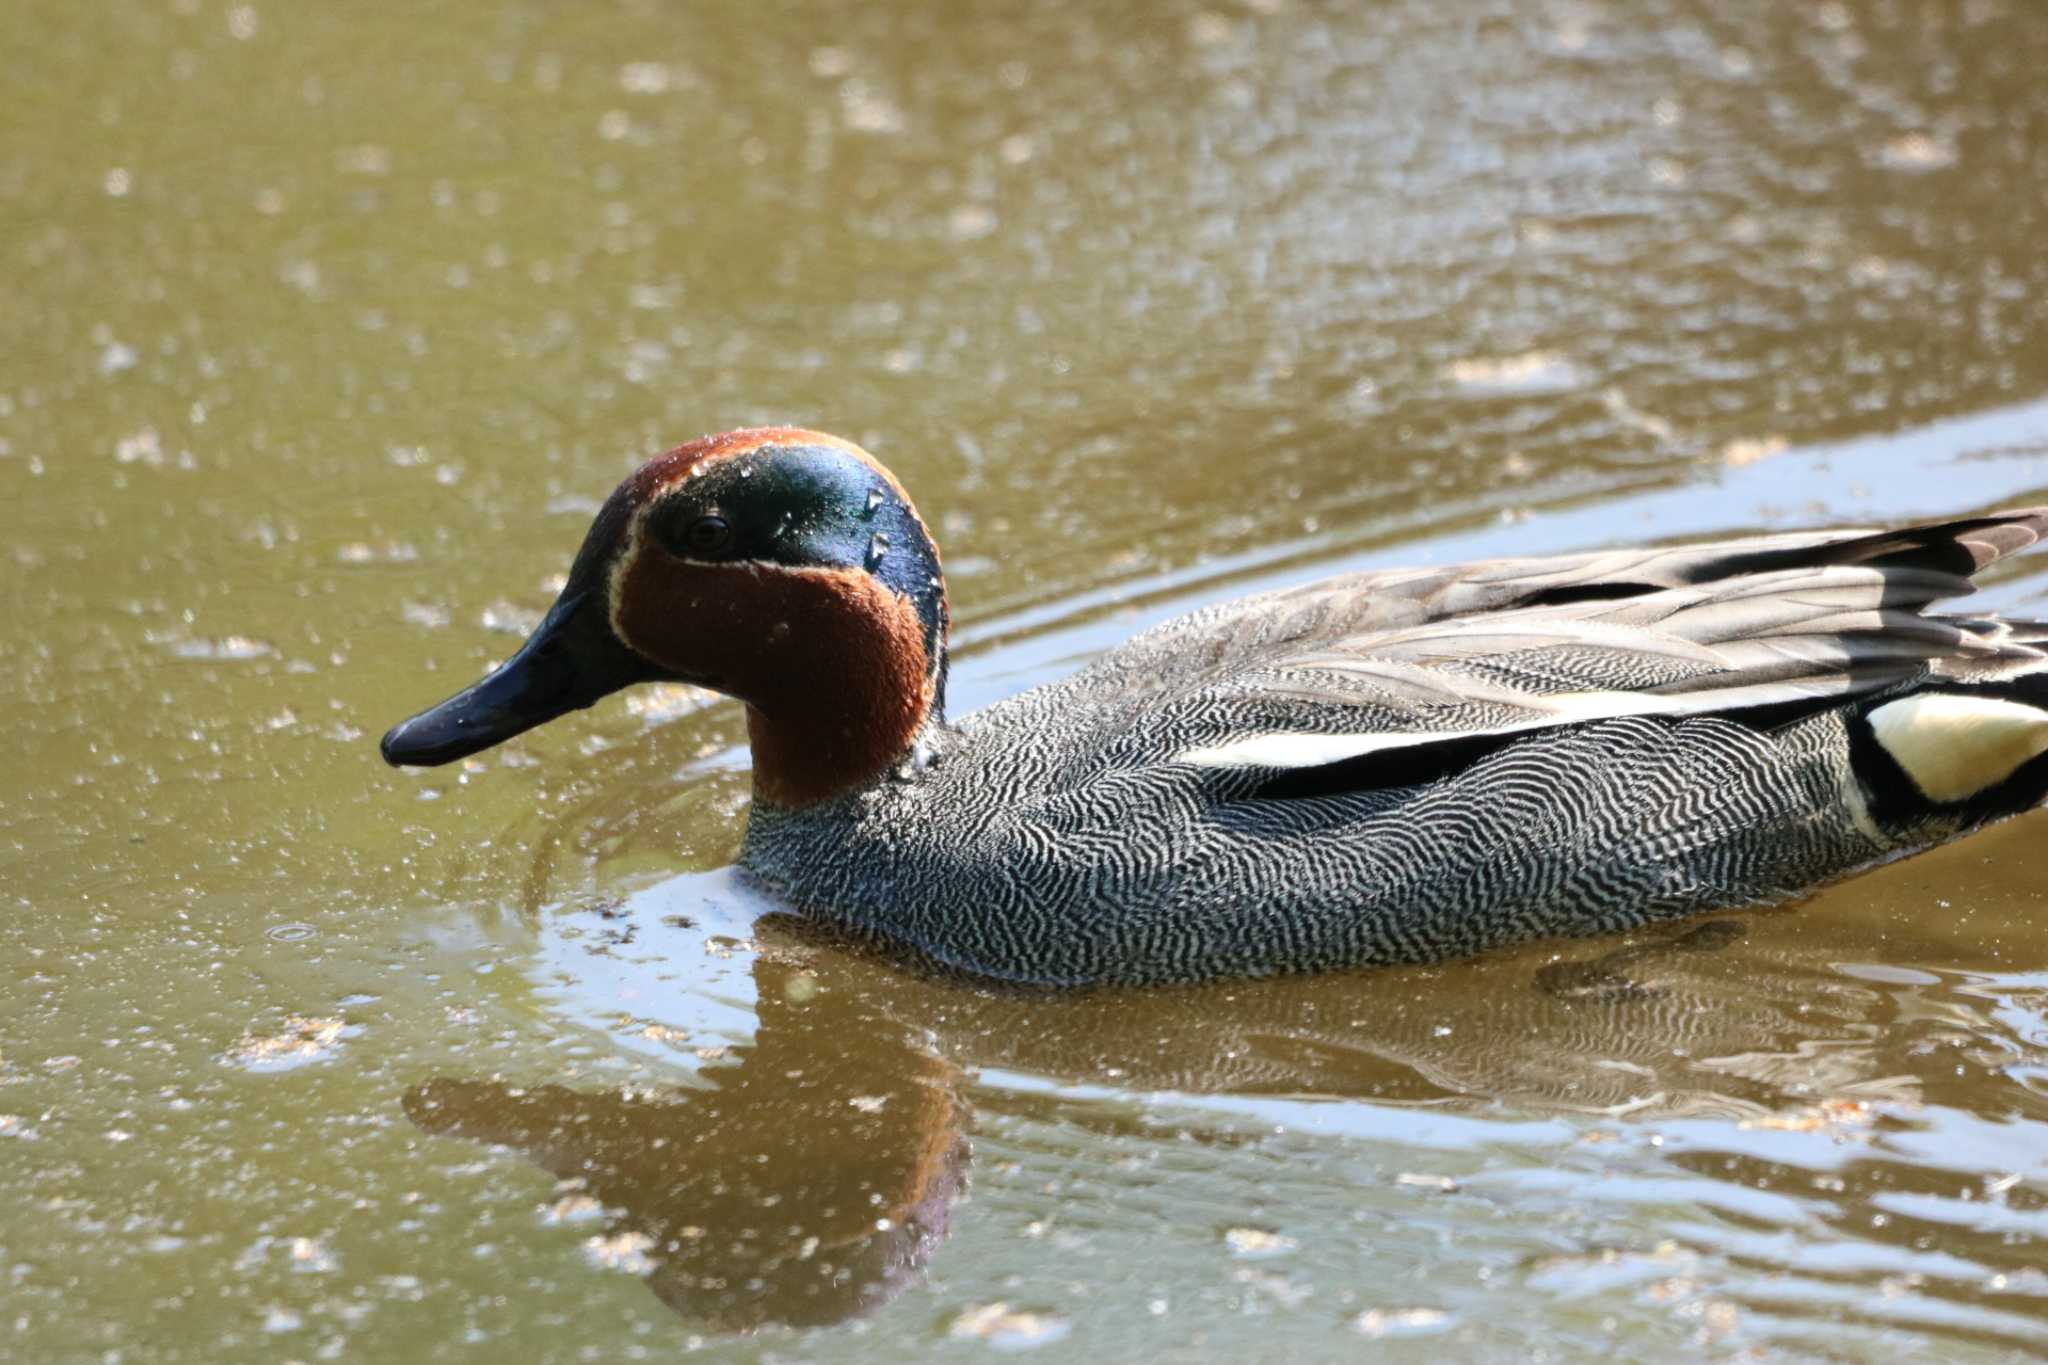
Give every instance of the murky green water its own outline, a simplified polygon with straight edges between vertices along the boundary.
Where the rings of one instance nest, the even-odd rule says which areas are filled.
[[[504,654],[545,603],[597,500],[637,458],[700,431],[781,418],[844,432],[892,463],[941,533],[957,619],[956,711],[1054,676],[1146,621],[1212,598],[1347,567],[1979,508],[2048,496],[2048,11],[2028,0],[1898,2],[943,5],[9,3],[0,45],[0,533],[7,556],[0,806],[0,1357],[65,1360],[859,1359],[1030,1346],[1044,1359],[1576,1357],[1608,1348],[1848,1359],[2023,1357],[2048,1348],[2048,955],[2038,817],[1773,912],[1424,970],[1082,1000],[978,996],[789,938],[722,873],[745,819],[745,757],[735,711],[676,691],[614,702],[452,773],[392,774],[375,757],[378,732]],[[2046,611],[2040,556],[1992,585],[1998,607]]]

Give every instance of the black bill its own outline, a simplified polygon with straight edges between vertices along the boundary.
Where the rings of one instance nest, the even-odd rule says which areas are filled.
[[[394,766],[437,766],[480,752],[570,711],[583,708],[628,685],[661,677],[659,670],[621,643],[607,621],[601,598],[586,593],[565,594],[511,659],[469,688],[393,727],[380,742],[383,758]]]

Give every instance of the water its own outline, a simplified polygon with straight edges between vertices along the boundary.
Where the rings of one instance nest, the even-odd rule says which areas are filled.
[[[645,689],[451,770],[388,772],[375,735],[507,654],[550,598],[598,500],[638,457],[706,430],[783,419],[843,432],[892,464],[943,544],[957,623],[956,711],[1056,676],[1147,622],[1203,602],[1336,570],[1747,529],[1944,514],[2048,497],[2048,205],[2034,192],[2048,135],[2048,22],[2025,0],[1890,5],[1398,3],[1327,13],[1293,0],[1143,6],[785,6],[700,13],[647,3],[325,10],[194,0],[78,8],[16,0],[0,52],[13,117],[0,121],[0,530],[7,555],[0,940],[0,1355],[27,1361],[669,1357],[835,1360],[1024,1349],[1042,1358],[1578,1357],[1603,1349],[1832,1358],[2020,1359],[2048,1348],[2048,939],[2040,930],[2039,817],[1827,890],[1798,907],[1425,969],[1080,1000],[984,995],[909,978],[790,932],[726,876],[747,802],[742,728],[732,708],[690,688]],[[2043,612],[2040,556],[1995,576],[1992,605]]]

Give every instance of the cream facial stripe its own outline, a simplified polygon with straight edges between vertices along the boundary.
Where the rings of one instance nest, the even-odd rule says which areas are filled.
[[[2048,751],[2048,711],[2008,699],[1930,692],[1887,703],[1870,712],[1869,723],[1878,742],[1930,801],[1953,802],[1967,799],[2007,779],[2024,763]]]
[[[625,582],[642,548],[642,528],[651,507],[649,502],[636,509],[629,520],[625,534],[621,537],[622,547],[612,560],[607,573],[607,615],[614,637],[630,644],[630,638],[623,626],[621,615]]]

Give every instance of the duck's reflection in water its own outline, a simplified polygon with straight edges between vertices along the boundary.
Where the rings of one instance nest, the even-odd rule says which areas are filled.
[[[1673,925],[1614,941],[1581,945],[1565,963],[1544,952],[1508,953],[1450,966],[1074,996],[995,991],[910,973],[772,914],[756,922],[751,963],[756,1032],[687,1087],[590,1092],[557,1085],[435,1078],[405,1095],[405,1110],[424,1131],[509,1146],[607,1208],[606,1241],[646,1257],[649,1287],[683,1317],[723,1330],[832,1323],[876,1308],[901,1292],[942,1241],[968,1163],[965,1065],[1155,1097],[1274,1096],[1368,1099],[1393,1109],[1507,1105],[1525,1113],[1745,1117],[1769,1113],[1814,1088],[1892,1098],[1871,1067],[1867,990],[1803,962],[1758,977],[1722,949],[1742,940],[1744,920],[1731,917]],[[556,918],[542,940],[547,972],[567,1012],[618,1023],[620,997],[679,1003],[675,964],[704,959],[706,930],[670,910],[673,884],[610,909],[609,942],[632,941],[631,959]],[[1036,1111],[1056,1099],[983,1081],[975,1097],[999,1115]],[[1127,1125],[1130,1113],[1064,1112],[1065,1122]],[[687,878],[691,905],[716,895],[716,878]],[[1199,1117],[1181,1136],[1206,1140]]]
[[[720,1330],[829,1324],[878,1308],[906,1290],[938,1252],[967,1170],[969,1124],[998,1135],[1043,1124],[1117,1145],[1166,1141],[1230,1149],[1270,1122],[1263,1099],[1316,1101],[1291,1113],[1373,1151],[1426,1152],[1442,1140],[1461,1152],[1476,1132],[1462,1117],[1550,1123],[1561,1169],[1598,1191],[1580,1136],[1670,1177],[1690,1171],[1805,1189],[1797,1169],[1774,1166],[1788,1134],[1817,1133],[1801,1160],[1835,1165],[1846,1190],[1821,1235],[1888,1245],[1894,1234],[1868,1223],[1878,1193],[1912,1177],[1849,1139],[1906,1132],[1949,1082],[1918,1058],[1954,1008],[1899,1014],[1911,992],[1859,967],[1828,915],[1743,914],[1688,921],[1612,940],[1534,946],[1461,963],[1179,989],[1067,995],[1006,992],[925,977],[763,916],[744,945],[716,930],[744,918],[735,887],[710,875],[666,882],[604,909],[545,917],[535,967],[556,1013],[610,1031],[623,1050],[688,1060],[712,1051],[694,1086],[590,1092],[557,1085],[436,1078],[406,1095],[406,1110],[423,1130],[507,1146],[605,1206],[604,1241],[646,1258],[648,1287],[687,1321]],[[1669,1150],[1630,1145],[1627,1134],[1656,1127],[1683,1135]],[[750,1018],[751,1042],[701,1048]],[[1895,948],[1906,957],[1933,957],[1902,930]],[[708,976],[707,959],[747,974],[745,982]],[[1982,1169],[2010,1157],[1968,1153]]]
[[[969,1159],[955,1071],[898,1025],[863,1015],[859,993],[811,991],[807,974],[765,957],[754,964],[761,1011],[756,1037],[701,1073],[709,1088],[599,1091],[447,1078],[420,1083],[403,1097],[406,1114],[425,1132],[508,1146],[606,1207],[605,1242],[648,1263],[648,1287],[678,1314],[718,1329],[739,1332],[766,1324],[820,1325],[862,1314],[897,1296],[941,1241]]]

